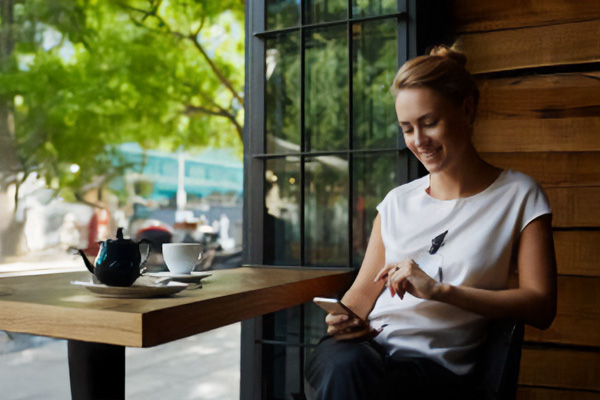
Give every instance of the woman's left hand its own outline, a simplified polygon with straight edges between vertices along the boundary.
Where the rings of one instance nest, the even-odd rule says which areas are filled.
[[[424,272],[414,260],[410,259],[393,264],[388,264],[379,271],[374,281],[386,280],[386,285],[394,297],[397,293],[402,300],[406,292],[416,297],[424,299],[432,299],[438,289],[440,284]]]

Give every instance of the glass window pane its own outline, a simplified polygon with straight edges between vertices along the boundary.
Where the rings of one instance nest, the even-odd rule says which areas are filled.
[[[395,152],[361,155],[355,155],[353,159],[353,186],[354,190],[353,199],[353,267],[359,268],[364,257],[374,220],[377,214],[376,206],[382,201],[387,193],[402,182],[406,182],[408,177],[407,164],[407,150]]]
[[[304,0],[304,24],[313,24],[323,22],[345,20],[348,16],[347,8],[348,4],[348,0]]]
[[[295,157],[270,159],[266,162],[265,185],[265,209],[264,232],[264,264],[279,265],[300,265],[300,166],[299,159]]]
[[[301,378],[301,372],[302,364],[300,356],[302,351],[301,347],[292,346],[265,344],[263,347],[263,352],[262,356],[265,361],[263,369],[263,376],[268,376],[269,379],[263,379],[263,399],[276,400],[286,400],[299,398],[298,395],[302,390],[303,382]]]
[[[282,29],[297,26],[300,21],[300,0],[266,0],[266,29],[271,30]]]
[[[322,337],[323,338],[326,334],[327,330],[327,326],[325,322],[326,312],[311,302],[304,305],[305,310],[304,317],[304,344],[317,345]]]
[[[301,307],[297,306],[266,315],[264,317],[263,337],[265,340],[286,341],[292,343],[300,343],[301,329]]]
[[[281,34],[267,40],[265,45],[266,51],[265,61],[266,79],[265,97],[266,119],[266,153],[289,152],[300,151],[300,69],[299,32],[285,34]]]
[[[348,86],[348,50],[346,30],[346,26],[310,30],[305,39],[305,75],[305,125],[306,149],[312,151],[342,149],[348,149],[348,99],[349,95]]]
[[[395,19],[391,19],[353,25],[353,143],[354,149],[379,148],[397,148],[398,142],[403,143],[401,138],[394,107],[394,100],[389,90],[397,69],[397,23]]]
[[[325,265],[348,266],[348,162],[346,157],[338,156],[320,156],[307,159],[305,165],[305,175],[306,179],[305,194],[305,264],[310,265],[327,266]]]
[[[398,0],[352,0],[352,18],[358,18],[396,13],[398,9],[397,6]]]

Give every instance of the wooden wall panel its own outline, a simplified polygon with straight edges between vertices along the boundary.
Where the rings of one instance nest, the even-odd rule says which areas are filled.
[[[557,0],[488,0],[484,1],[478,0],[454,0],[454,20],[457,32],[476,31],[484,31],[545,25],[569,22],[579,22],[595,18],[600,18],[600,2],[596,0],[579,0],[575,1]]]
[[[458,37],[457,44],[468,56],[468,70],[475,74],[545,66],[588,63],[600,61],[600,43],[597,39],[600,35],[600,18],[589,21],[496,31],[464,34]]]
[[[587,391],[573,391],[557,389],[552,389],[528,387],[522,386],[518,388],[517,396],[517,400],[598,400],[600,397],[600,393]]]
[[[556,319],[550,328],[544,331],[526,326],[525,341],[565,344],[583,346],[593,346],[600,347],[600,298],[600,278],[592,278],[565,276],[558,276],[558,303]]]
[[[547,192],[554,210],[554,226],[571,230],[554,232],[559,275],[557,319],[547,331],[526,328],[526,340],[530,343],[523,352],[518,400],[543,400],[566,399],[589,400],[600,397],[600,244],[600,217],[600,79],[600,71],[585,72],[589,67],[580,65],[600,62],[600,0],[453,0],[452,5],[458,46],[467,53],[469,71],[479,75],[482,96],[473,141],[485,160],[504,168],[511,168],[531,175],[543,185]],[[539,67],[558,66],[573,73],[537,75]],[[503,71],[502,76],[515,77],[498,79],[486,73]],[[532,72],[526,77],[521,70],[531,68]]]
[[[553,226],[558,227],[600,227],[600,187],[557,187],[555,188],[545,188],[547,193],[554,213],[553,222]]]
[[[583,276],[600,277],[600,231],[554,231],[555,249],[558,269],[558,273],[564,275],[576,275]]]
[[[600,152],[542,152],[520,153],[481,153],[482,158],[492,164],[502,168],[511,169],[525,173],[533,177],[541,184],[546,187],[595,186],[600,186]]]
[[[600,71],[593,72],[532,76],[504,79],[480,80],[479,85],[481,95],[474,130],[474,145],[481,152],[579,152],[600,151]]]
[[[522,355],[519,383],[528,386],[540,386],[552,388],[571,388],[592,391],[600,391],[600,352],[594,351],[572,350],[555,348],[541,349],[524,347]]]

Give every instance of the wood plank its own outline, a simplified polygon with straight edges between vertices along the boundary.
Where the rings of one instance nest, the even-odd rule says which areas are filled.
[[[96,297],[83,287],[69,284],[73,280],[89,279],[89,273],[81,272],[4,278],[0,279],[0,329],[53,337],[138,347],[152,346],[206,331],[233,322],[254,317],[304,303],[316,296],[331,296],[347,288],[354,277],[354,272],[347,270],[296,268],[238,268],[229,270],[213,271],[213,276],[205,279],[202,290],[186,290],[170,297],[146,299],[124,299]]]
[[[546,189],[554,214],[553,221],[553,227],[600,227],[600,207],[597,206],[600,204],[600,187],[556,187]]]
[[[564,276],[558,276],[558,293],[557,316],[551,327],[544,331],[526,326],[525,341],[600,347],[600,300],[600,278]]]
[[[598,400],[600,397],[600,393],[597,392],[587,391],[557,389],[553,389],[519,386],[517,393],[517,400],[563,400],[567,399],[572,400]]]
[[[492,164],[505,169],[511,169],[525,173],[535,178],[537,182],[546,187],[594,186],[600,186],[600,152],[523,152],[519,153],[509,152],[480,153],[483,159]]]
[[[600,61],[600,43],[597,39],[600,35],[600,18],[589,21],[507,30],[478,33],[470,33],[459,36],[456,45],[468,55],[467,67],[471,73],[477,74],[535,67],[587,63]]]
[[[568,388],[592,391],[600,391],[600,352],[596,351],[571,350],[567,349],[541,349],[524,347],[522,355],[519,382],[522,385],[564,389]]]
[[[316,275],[303,274],[305,279],[288,280],[275,285],[261,286],[259,290],[253,290],[251,285],[234,296],[224,296],[217,298],[212,298],[202,302],[201,308],[192,303],[169,309],[160,309],[144,315],[144,332],[143,347],[150,347],[244,320],[285,309],[311,301],[315,296],[334,296],[338,293],[348,289],[355,275],[354,270],[343,273],[330,270],[328,274]],[[223,284],[232,285],[252,283],[252,274],[243,277],[232,275]],[[259,280],[270,279],[263,273],[279,275],[279,279],[297,270],[290,269],[286,274],[285,270],[275,269],[271,272],[265,268]],[[310,268],[303,269],[308,272]],[[242,282],[236,283],[240,278]]]
[[[554,231],[555,250],[558,269],[558,273],[564,275],[574,275],[596,277],[600,277],[600,231]]]
[[[461,32],[472,31],[484,31],[504,29],[528,27],[570,22],[578,22],[600,17],[600,3],[596,0],[579,0],[575,1],[559,0],[488,0],[484,1],[478,0],[454,0],[453,5],[454,21],[457,31]]]
[[[479,152],[577,152],[600,151],[600,71],[593,72],[532,76],[504,79],[483,79],[478,82],[481,93],[477,118],[475,122],[473,141]]]

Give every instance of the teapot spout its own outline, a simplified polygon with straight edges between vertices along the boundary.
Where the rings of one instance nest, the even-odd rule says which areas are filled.
[[[84,261],[85,265],[89,271],[93,274],[94,274],[94,267],[87,257],[83,251],[84,250],[79,249],[78,252],[82,257]]]

